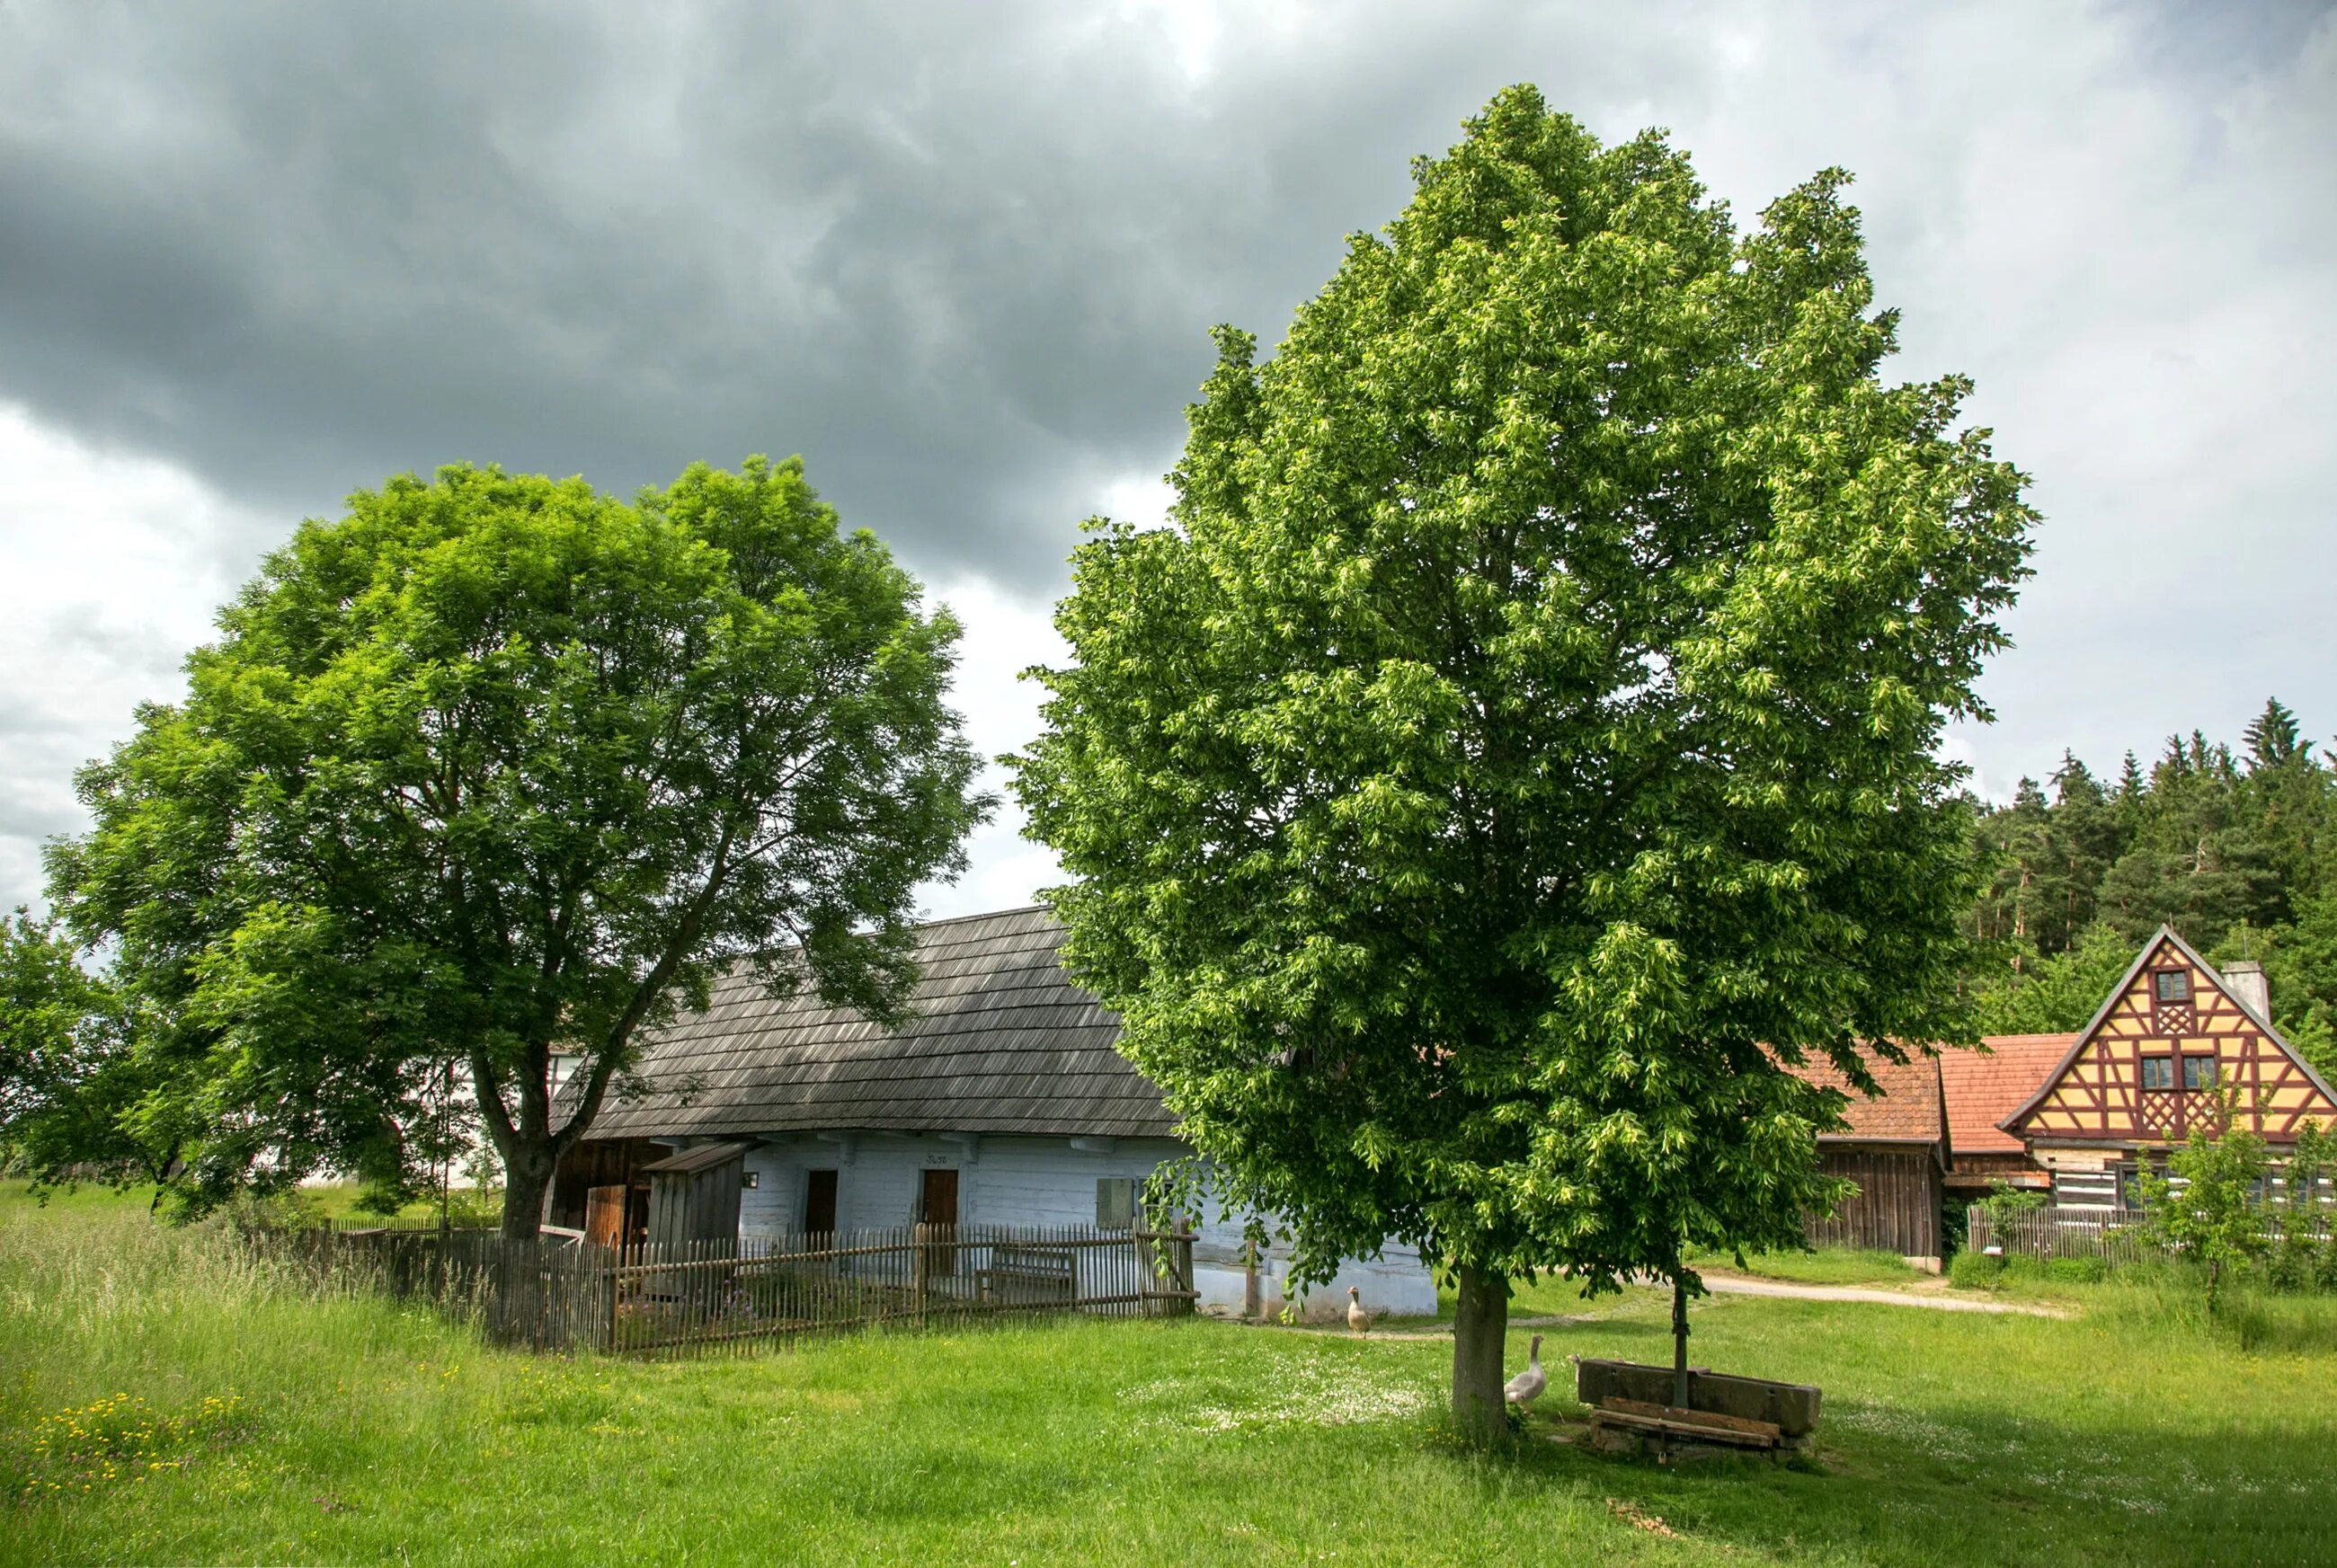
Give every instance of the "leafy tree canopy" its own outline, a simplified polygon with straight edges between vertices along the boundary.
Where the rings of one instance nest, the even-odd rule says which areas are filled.
[[[1683,1249],[1791,1243],[1835,1191],[1816,1174],[1813,1140],[1842,1104],[1780,1066],[1815,1054],[1865,1083],[1862,1042],[1955,1038],[1956,919],[1970,901],[1968,822],[1934,747],[1944,716],[1981,712],[1971,688],[2028,550],[2021,477],[1955,424],[1964,381],[1884,385],[1897,317],[1873,308],[1857,220],[1833,170],[1783,197],[1744,235],[1657,134],[1608,148],[1523,87],[1499,96],[1447,156],[1416,164],[1414,199],[1382,238],[1361,235],[1269,362],[1227,326],[1178,469],[1172,528],[1096,526],[1057,618],[1072,661],[1045,671],[1047,727],[1015,774],[1032,827],[1077,881],[1051,892],[1076,972],[1127,1020],[1123,1049],[1153,1078],[1237,1201],[1288,1220],[1302,1277],[1400,1235],[1461,1278],[1455,1399],[1471,1431],[1499,1418],[1499,1329],[1510,1277],[1556,1268],[1599,1288],[1648,1270],[1687,1281]]]
[[[159,1085],[136,1115],[191,1129],[181,1184],[199,1206],[247,1180],[285,1181],[326,1162],[400,1187],[419,1174],[427,1089],[451,1068],[467,1077],[507,1172],[506,1231],[528,1236],[557,1153],[583,1134],[645,1031],[703,998],[711,978],[729,964],[879,1015],[898,1007],[909,979],[911,889],[961,864],[960,839],[987,803],[967,794],[975,764],[944,699],[957,630],[867,532],[846,533],[805,482],[800,463],[752,460],[737,474],[698,466],[629,505],[583,484],[459,466],[356,494],[342,520],[307,522],[220,616],[220,638],[191,655],[186,705],[142,710],[136,736],[80,780],[96,828],[53,857],[53,896],[83,939],[113,943],[121,985],[159,1020],[142,1042]],[[576,1053],[578,1096],[555,1117],[548,1075],[555,1049]]]

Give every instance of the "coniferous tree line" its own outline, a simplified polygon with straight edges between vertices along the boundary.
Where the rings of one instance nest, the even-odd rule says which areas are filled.
[[[2083,1026],[2157,926],[2170,925],[2213,963],[2252,958],[2264,965],[2274,1024],[2319,1066],[2337,1066],[2337,766],[2303,737],[2294,715],[2275,698],[2245,729],[2236,747],[2194,732],[2172,737],[2147,769],[2129,752],[2113,777],[2100,776],[2069,751],[2042,784],[2024,776],[2011,803],[1979,812],[1974,845],[1985,881],[1970,917],[1982,1026],[1988,1032],[2068,1031]]]

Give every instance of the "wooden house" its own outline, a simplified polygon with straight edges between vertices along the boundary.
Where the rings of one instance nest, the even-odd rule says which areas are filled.
[[[2032,1159],[2049,1172],[2057,1207],[2129,1207],[2136,1173],[2198,1130],[2223,1131],[2223,1090],[2231,1092],[2231,1123],[2262,1135],[2277,1154],[2307,1122],[2337,1125],[2337,1095],[2270,1024],[2260,969],[2234,965],[2232,975],[2218,974],[2170,929],[2162,927],[2032,1094],[1998,1125],[2024,1143]]]
[[[1855,1182],[1858,1191],[1834,1215],[1811,1217],[1805,1230],[1812,1245],[1850,1247],[1894,1252],[1919,1267],[1938,1269],[1943,1254],[1941,1230],[1944,1182],[1954,1155],[1945,1108],[1939,1057],[1917,1055],[1902,1064],[1870,1057],[1866,1064],[1880,1093],[1869,1097],[1830,1064],[1813,1061],[1795,1070],[1806,1080],[1844,1093],[1846,1129],[1820,1135],[1817,1141],[1822,1173]]]
[[[735,1233],[746,1242],[909,1225],[1131,1226],[1142,1183],[1163,1162],[1189,1155],[1159,1091],[1117,1052],[1118,1020],[1065,975],[1058,959],[1061,928],[1037,908],[933,922],[920,929],[912,1020],[895,1030],[822,1003],[813,992],[775,999],[744,974],[718,982],[706,1010],[682,1018],[647,1042],[642,1061],[557,1173],[549,1209],[553,1222],[662,1242],[689,1211],[660,1202],[660,1183],[731,1182]],[[1420,1315],[1435,1311],[1434,1283],[1413,1251],[1391,1242],[1380,1259],[1351,1261],[1311,1302],[1343,1308],[1352,1283],[1371,1310]],[[1195,1245],[1196,1283],[1205,1308],[1240,1308],[1249,1281],[1237,1226],[1205,1225]],[[1257,1261],[1263,1306],[1279,1306],[1286,1259],[1271,1250]],[[699,1150],[710,1150],[706,1168],[687,1165]]]

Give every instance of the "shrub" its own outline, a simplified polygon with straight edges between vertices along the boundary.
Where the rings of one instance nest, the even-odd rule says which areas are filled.
[[[1949,1267],[1949,1280],[1954,1287],[1967,1289],[1992,1289],[1998,1285],[2004,1271],[2004,1260],[2000,1256],[1962,1251],[1953,1257]]]
[[[2170,1155],[2166,1174],[2146,1171],[2139,1177],[2148,1231],[2156,1242],[2204,1271],[2207,1308],[2215,1311],[2226,1274],[2238,1271],[2264,1253],[2267,1216],[2258,1193],[2270,1165],[2263,1137],[2243,1128],[2231,1128],[2235,1092],[2228,1086],[2220,1091],[2218,1125],[2232,1129],[2213,1140],[2203,1131],[2194,1131],[2185,1144]]]
[[[2052,1259],[2046,1264],[2046,1277],[2057,1282],[2094,1284],[2102,1282],[2108,1277],[2109,1269],[2106,1261],[2098,1256],[2079,1256]]]
[[[1974,1205],[1992,1221],[2000,1222],[2043,1208],[2048,1202],[2047,1193],[2034,1190],[2015,1188],[2002,1180],[1991,1180],[1988,1195]]]

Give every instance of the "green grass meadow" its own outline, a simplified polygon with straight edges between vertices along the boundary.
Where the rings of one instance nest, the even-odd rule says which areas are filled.
[[[1697,1362],[1824,1386],[1819,1457],[1795,1468],[1732,1458],[1668,1470],[1551,1441],[1580,1430],[1562,1378],[1567,1354],[1665,1358],[1667,1304],[1651,1291],[1586,1303],[1555,1284],[1528,1289],[1514,1310],[1569,1318],[1541,1330],[1560,1375],[1516,1445],[1484,1456],[1452,1445],[1436,1415],[1450,1350],[1433,1325],[1393,1326],[1369,1338],[1191,1320],[1106,1322],[833,1339],[750,1360],[640,1364],[498,1352],[427,1313],[364,1298],[316,1300],[236,1259],[210,1234],[152,1226],[140,1200],[85,1193],[39,1206],[0,1188],[0,1563],[1179,1563],[1213,1561],[1382,1563],[2300,1563],[2337,1561],[2329,1477],[2337,1422],[2337,1309],[2325,1301],[2244,1300],[2215,1325],[2169,1288],[2090,1287],[2064,1319],[1734,1297],[1697,1304]]]

